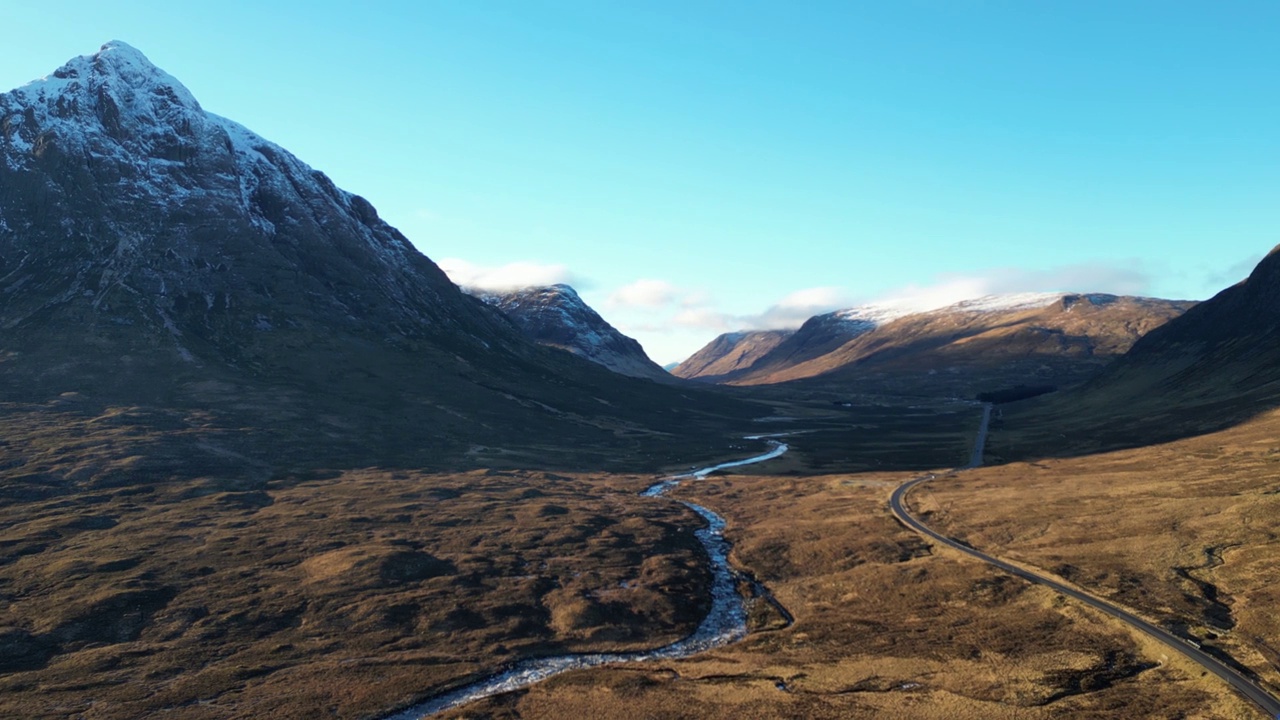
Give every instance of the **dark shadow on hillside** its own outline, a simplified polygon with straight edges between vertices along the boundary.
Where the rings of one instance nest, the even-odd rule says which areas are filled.
[[[758,451],[764,441],[743,439],[749,435],[796,432],[788,458],[750,471],[798,475],[876,470],[921,470],[954,465],[964,459],[977,410],[971,405],[912,405],[909,400],[843,405],[826,393],[793,396],[773,389],[674,390],[648,383],[661,401],[677,391],[685,404],[671,407],[640,406],[627,418],[625,407],[596,418],[543,407],[541,398],[494,386],[493,396],[529,412],[510,418],[483,406],[474,408],[470,417],[457,418],[410,396],[309,392],[293,383],[259,383],[251,393],[231,385],[205,381],[199,385],[204,405],[110,402],[73,391],[47,401],[0,402],[0,496],[11,502],[41,501],[71,492],[140,493],[181,488],[192,497],[233,492],[247,497],[270,486],[330,478],[344,471],[367,468],[424,472],[464,472],[477,469],[658,474],[742,457]],[[543,422],[530,422],[529,416],[543,415]]]
[[[1002,406],[994,422],[988,448],[988,464],[1054,458],[1070,458],[1161,444],[1223,431],[1248,422],[1280,407],[1280,399],[1272,394],[1235,396],[1162,405],[1152,397],[1145,402],[1118,397],[1106,407],[1093,406],[1087,387],[1054,397],[1038,398]],[[1177,392],[1171,380],[1162,384],[1171,392]]]
[[[993,438],[993,451],[1005,460],[1074,456],[1161,443],[1225,430],[1280,406],[1280,274],[1280,253],[1273,249],[1244,281],[1230,287],[1139,339],[1127,354],[1082,388],[1049,400],[1033,401],[1007,411],[1007,427]]]

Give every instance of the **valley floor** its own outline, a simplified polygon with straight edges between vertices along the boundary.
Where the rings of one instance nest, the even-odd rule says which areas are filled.
[[[681,488],[684,495],[727,516],[736,561],[766,583],[797,618],[787,629],[757,632],[739,644],[682,661],[571,673],[517,694],[486,700],[442,717],[745,718],[1090,718],[1113,717],[1234,719],[1261,716],[1253,707],[1195,666],[1102,614],[1066,601],[1053,593],[950,552],[935,550],[888,515],[886,499],[906,474],[864,474],[811,477],[725,477]]]
[[[27,718],[79,717],[106,720],[156,715],[173,718],[373,718],[527,656],[653,648],[689,634],[706,612],[707,563],[691,533],[701,519],[671,499],[640,497],[652,475],[488,471],[454,474],[367,470],[272,479],[263,489],[239,490],[189,483],[13,496],[0,509],[0,715]],[[919,471],[873,471],[918,457],[961,465],[975,436],[976,407],[951,404],[942,408],[887,408],[825,418],[826,428],[789,437],[793,452],[769,464],[682,485],[671,494],[724,515],[734,564],[765,584],[795,619],[789,626],[765,603],[754,603],[747,639],[691,658],[573,671],[521,691],[472,703],[440,717],[745,718],[1261,718],[1253,706],[1182,657],[1098,612],[926,541],[897,522],[887,510],[891,492]],[[1280,627],[1275,517],[1280,509],[1280,412],[1224,432],[1138,450],[978,469],[934,480],[911,496],[931,525],[984,550],[1043,569],[1222,649],[1274,691],[1280,681]],[[855,455],[867,470],[816,474]],[[743,445],[721,449],[726,461],[755,451]]]

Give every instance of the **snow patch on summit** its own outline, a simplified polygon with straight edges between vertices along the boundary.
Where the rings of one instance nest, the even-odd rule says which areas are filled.
[[[924,307],[908,302],[885,302],[862,305],[834,312],[834,317],[855,327],[863,327],[870,329],[907,316],[929,313],[943,313],[954,312],[979,313],[1012,312],[1047,307],[1064,298],[1063,292],[1028,292],[1021,293],[988,295],[964,300],[945,306]]]
[[[337,188],[329,178],[236,122],[205,111],[182,83],[150,62],[142,53],[123,42],[111,41],[94,54],[73,58],[50,75],[0,95],[0,173],[29,199],[9,207],[19,212],[4,219],[0,232],[18,235],[56,230],[68,241],[83,244],[86,263],[70,280],[75,296],[93,297],[95,310],[115,287],[135,290],[140,309],[157,319],[181,294],[224,298],[229,308],[232,295],[215,293],[221,282],[212,268],[226,268],[231,260],[213,252],[223,241],[211,236],[213,226],[251,253],[262,252],[274,262],[298,264],[302,255],[335,251],[342,262],[354,263],[369,281],[365,297],[329,298],[346,320],[359,324],[361,315],[348,309],[368,303],[373,293],[385,298],[401,313],[395,336],[418,334],[428,325],[449,324],[449,316],[434,311],[453,288],[428,268],[429,263],[362,198]],[[29,207],[75,208],[36,229]],[[269,287],[245,286],[250,294],[269,294]],[[175,297],[154,290],[167,287]]]
[[[904,305],[889,303],[873,303],[837,311],[833,314],[840,320],[858,326],[869,326],[873,328],[896,319],[913,313],[912,309]]]
[[[1047,307],[1063,299],[1065,293],[1057,292],[1050,293],[1021,293],[985,296],[959,302],[941,309],[939,312],[963,312],[978,313],[1009,312],[1036,309]]]
[[[0,95],[0,153],[11,170],[30,168],[47,152],[90,158],[96,166],[117,168],[116,201],[177,208],[194,199],[231,203],[259,229],[271,235],[278,229],[253,199],[261,187],[296,196],[312,208],[335,202],[354,219],[353,228],[387,265],[406,269],[413,248],[397,237],[379,239],[367,225],[379,222],[369,203],[343,190],[283,148],[268,141],[238,123],[204,110],[183,83],[151,63],[140,51],[121,41],[110,41],[95,54],[74,58],[50,75]]]

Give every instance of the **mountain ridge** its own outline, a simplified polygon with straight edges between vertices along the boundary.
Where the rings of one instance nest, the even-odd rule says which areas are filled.
[[[565,350],[624,375],[661,381],[670,381],[672,375],[650,359],[639,342],[617,330],[584,301],[571,286],[562,283],[548,286],[533,286],[503,291],[462,288],[468,293],[497,308],[516,323],[526,336],[541,344]]]
[[[853,383],[899,373],[950,373],[959,376],[1004,362],[1019,366],[1024,380],[1057,384],[1079,382],[1125,350],[1143,334],[1186,309],[1192,303],[1094,293],[1023,293],[970,299],[941,308],[919,311],[882,306],[847,309],[815,316],[748,365],[709,379],[720,384],[755,385],[801,380]]]

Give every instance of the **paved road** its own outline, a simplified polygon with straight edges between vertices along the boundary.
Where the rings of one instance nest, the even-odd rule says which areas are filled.
[[[1151,636],[1190,659],[1226,682],[1274,718],[1280,718],[1280,699],[1275,698],[1246,677],[1202,650],[1168,631],[1142,619],[1108,601],[1063,584],[1049,577],[1014,565],[982,552],[941,534],[930,528],[910,513],[905,503],[905,498],[913,488],[933,479],[933,474],[908,481],[896,489],[890,500],[890,507],[894,515],[907,526],[937,543],[950,547],[1033,583],[1043,585],[1105,613]],[[970,464],[961,470],[980,465],[992,408],[987,404]]]

